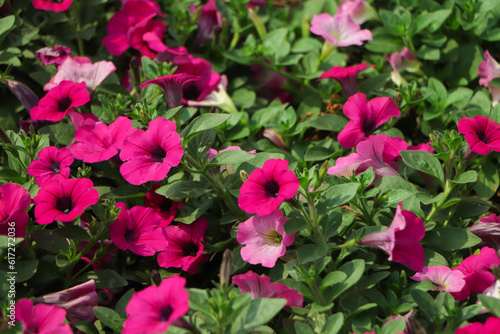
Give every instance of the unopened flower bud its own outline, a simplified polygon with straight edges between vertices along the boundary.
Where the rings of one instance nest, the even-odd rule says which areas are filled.
[[[263,38],[267,35],[267,32],[265,27],[260,18],[252,9],[248,8],[248,14],[254,25],[260,37]]]
[[[224,288],[224,286],[228,286],[230,281],[231,272],[232,260],[232,253],[230,249],[226,249],[223,254],[223,258],[221,263],[220,272],[220,282],[221,288]]]
[[[240,173],[240,177],[243,182],[246,182],[248,178],[249,177],[247,172],[245,170],[241,170]]]
[[[132,75],[132,78],[135,83],[139,83],[141,81],[140,78],[140,63],[137,57],[133,56],[131,59],[129,64]]]
[[[157,270],[155,269],[154,268],[151,275],[151,279],[153,283],[157,286],[159,286],[161,284],[162,280],[161,276]]]
[[[268,139],[279,148],[285,151],[288,151],[286,144],[282,136],[273,129],[265,129],[263,133],[263,136]]]

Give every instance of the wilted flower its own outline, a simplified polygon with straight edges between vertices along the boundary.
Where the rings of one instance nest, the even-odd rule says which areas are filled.
[[[199,29],[194,44],[198,48],[202,46],[208,42],[212,38],[212,34],[216,31],[219,30],[222,24],[222,17],[221,13],[217,11],[216,4],[216,0],[209,0],[202,8],[198,22]]]
[[[18,99],[22,103],[26,110],[26,111],[30,112],[31,109],[39,104],[39,98],[29,87],[22,83],[14,80],[4,78],[0,81],[4,81],[10,90]],[[24,131],[28,133],[30,131]]]
[[[72,55],[71,49],[65,46],[55,45],[55,48],[45,47],[40,49],[36,51],[36,59],[40,59],[42,66],[53,65],[59,65],[65,60]]]
[[[278,258],[284,255],[286,251],[286,246],[293,244],[295,238],[295,234],[287,234],[284,230],[284,225],[288,218],[284,217],[281,210],[277,209],[270,214],[262,216],[253,216],[246,221],[239,224],[237,234],[237,241],[241,244],[245,245],[241,250],[242,259],[252,264],[262,264],[262,266],[270,268],[274,267]]]
[[[398,262],[415,271],[422,271],[424,263],[424,251],[422,245],[418,242],[425,236],[425,225],[423,221],[410,211],[401,209],[403,203],[399,203],[396,210],[392,224],[385,230],[380,232],[372,233],[360,239],[358,243],[365,246],[379,248],[389,255],[389,261]]]
[[[480,220],[468,229],[468,231],[480,237],[484,243],[488,244],[494,247],[497,251],[500,250],[500,216],[493,214],[491,214],[487,217],[481,218]]]

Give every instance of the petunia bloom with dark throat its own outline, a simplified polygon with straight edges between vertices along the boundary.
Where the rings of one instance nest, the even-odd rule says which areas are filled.
[[[472,151],[481,155],[488,155],[492,151],[500,152],[500,124],[493,120],[485,116],[478,115],[473,118],[463,117],[458,123],[458,131],[463,134]]]

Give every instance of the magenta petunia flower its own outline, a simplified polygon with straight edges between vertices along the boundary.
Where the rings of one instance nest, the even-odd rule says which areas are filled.
[[[500,152],[500,124],[493,120],[485,116],[478,115],[473,118],[465,117],[461,118],[458,123],[458,131],[463,134],[472,151],[478,154],[487,155],[492,151]]]
[[[76,112],[71,110],[68,114],[68,115],[76,131],[79,127],[80,127],[84,125],[91,125],[95,124],[99,121],[98,117],[93,114],[89,114]]]
[[[152,186],[152,190],[147,192],[144,204],[145,207],[149,207],[155,210],[156,213],[161,217],[162,221],[160,227],[165,227],[169,225],[174,219],[178,209],[181,209],[184,205],[184,201],[180,202],[177,202],[155,192],[155,190],[160,187],[159,183]]]
[[[241,244],[245,245],[241,250],[242,259],[252,264],[262,264],[262,266],[270,268],[274,267],[278,258],[284,255],[286,251],[286,246],[292,245],[295,238],[295,234],[288,235],[284,230],[284,225],[288,218],[283,216],[283,212],[277,209],[269,215],[259,216],[253,216],[246,221],[239,224],[237,235],[237,241]]]
[[[493,214],[491,214],[487,217],[482,218],[472,226],[468,228],[468,231],[480,237],[484,243],[494,247],[497,251],[500,250],[500,216]]]
[[[73,332],[69,324],[63,324],[66,316],[66,311],[58,306],[42,304],[33,305],[33,303],[30,299],[24,298],[17,301],[15,308],[16,321],[22,322],[23,327],[22,334],[41,333],[73,334]]]
[[[184,73],[179,73],[171,75],[160,77],[156,79],[150,80],[143,83],[138,86],[144,88],[150,84],[154,84],[158,86],[163,89],[165,93],[168,106],[172,109],[178,106],[182,105],[182,87],[187,83],[191,81],[198,80],[199,77],[192,75]]]
[[[329,70],[322,73],[321,78],[317,81],[330,78],[336,80],[340,84],[345,95],[348,99],[352,96],[357,93],[356,78],[357,74],[362,71],[366,69],[371,67],[375,67],[375,65],[366,66],[366,63],[362,63],[362,64],[354,66],[350,66],[343,68],[340,66],[336,66]]]
[[[113,222],[109,228],[111,238],[115,245],[122,250],[129,250],[136,254],[143,256],[153,256],[156,252],[164,249],[167,243],[167,236],[165,230],[160,228],[161,220],[153,209],[139,206],[132,207],[129,211],[124,203],[117,203],[116,207],[121,209],[120,213],[117,219]]]
[[[241,293],[252,293],[252,299],[261,298],[280,298],[288,300],[285,306],[292,306],[303,307],[303,295],[298,292],[295,288],[290,288],[284,284],[280,283],[271,283],[269,276],[261,276],[249,270],[247,273],[233,276],[232,281],[239,289]]]
[[[134,133],[137,129],[133,129],[131,120],[124,116],[120,116],[112,123],[108,126],[101,122],[90,124],[85,124],[79,127],[75,133],[75,139],[76,143],[71,146],[71,152],[76,159],[80,159],[87,163],[93,163],[108,160],[117,154],[122,148],[123,144],[127,137]]]
[[[36,184],[42,187],[47,181],[54,180],[62,181],[68,178],[70,173],[70,166],[74,160],[73,156],[67,148],[56,149],[58,148],[51,146],[42,149],[39,154],[38,158],[31,163],[27,171],[28,174],[34,176]]]
[[[79,284],[67,289],[42,296],[35,299],[34,303],[38,304],[40,303],[58,306],[66,311],[66,317],[71,324],[75,324],[81,320],[93,322],[96,318],[92,308],[98,305],[99,298],[97,294],[95,281],[92,279],[84,283]]]
[[[180,223],[176,226],[167,226],[165,229],[168,236],[168,243],[158,255],[158,262],[161,267],[168,268],[174,267],[182,269],[192,275],[197,273],[199,265],[209,259],[209,254],[203,254],[205,248],[202,242],[209,225],[208,221],[205,218],[201,217],[191,224],[186,224]]]
[[[189,294],[185,288],[186,280],[178,275],[176,275],[164,279],[158,287],[152,285],[141,291],[134,293],[126,308],[126,312],[129,316],[124,323],[122,334],[139,334],[162,333],[166,332],[171,324],[188,312],[189,308]]]
[[[489,82],[494,79],[500,77],[500,64],[497,63],[495,59],[491,56],[487,50],[486,50],[484,54],[486,60],[481,62],[478,68],[478,74],[481,78],[479,81],[480,85],[489,88],[490,93],[492,96],[492,105],[495,106],[500,100],[500,87],[492,86],[489,85]]]
[[[365,94],[361,93],[356,93],[350,97],[345,104],[343,110],[344,115],[350,120],[342,131],[338,135],[338,141],[344,148],[353,148],[360,142],[364,140],[371,135],[373,131],[392,117],[398,117],[402,114],[392,98],[386,97],[378,97],[368,101]]]
[[[310,31],[314,34],[322,36],[325,40],[334,45],[337,45],[343,47],[354,45],[362,45],[365,40],[372,40],[372,35],[370,31],[366,29],[361,30],[359,25],[352,20],[349,15],[341,14],[336,14],[334,17],[327,13],[314,15],[311,24]]]
[[[294,172],[288,169],[288,161],[279,159],[269,159],[264,164],[262,168],[258,168],[254,170],[240,188],[240,196],[238,199],[238,204],[242,210],[252,214],[254,213],[261,216],[268,215],[277,209],[284,200],[292,198],[297,192],[299,186],[299,182]]]
[[[69,81],[62,81],[47,93],[39,102],[38,106],[33,107],[30,112],[32,119],[37,120],[47,120],[55,122],[59,121],[64,118],[65,115],[75,107],[80,107],[90,101],[90,97],[84,83],[76,83]]]
[[[489,317],[484,324],[476,322],[470,324],[456,329],[455,334],[497,334],[499,330],[500,326],[500,318],[493,317]]]
[[[180,141],[180,137],[176,130],[176,123],[160,117],[150,122],[147,130],[137,130],[125,140],[123,147],[120,153],[120,159],[125,162],[121,165],[120,170],[123,177],[130,183],[135,185],[139,185],[149,181],[159,181],[164,179],[170,169],[178,165],[182,159],[183,151]]]
[[[374,9],[364,0],[344,0],[337,6],[337,14],[342,14],[349,15],[352,20],[357,24],[361,24],[369,20],[378,18],[378,15]]]
[[[412,53],[407,47],[403,47],[401,52],[395,52],[388,56],[387,59],[390,64],[392,68],[391,75],[391,80],[397,85],[405,84],[408,82],[399,74],[404,71],[415,73],[420,72],[420,68],[421,62],[415,58],[415,57]]]
[[[65,46],[55,45],[55,48],[45,47],[40,49],[36,51],[36,59],[40,59],[42,66],[53,65],[58,65],[60,64],[69,57],[70,57],[72,53],[71,49]]]
[[[464,278],[466,285],[460,293],[453,294],[454,298],[461,301],[467,299],[467,298],[471,292],[482,293],[495,282],[495,277],[491,271],[492,266],[499,266],[499,257],[494,249],[487,247],[483,247],[477,256],[473,254],[463,260],[461,264],[452,269],[458,271],[460,271],[465,275]]]
[[[418,272],[413,276],[411,278],[417,281],[428,281],[433,282],[436,286],[435,290],[451,292],[460,292],[464,288],[466,283],[464,279],[464,275],[461,271],[453,270],[444,266],[431,266],[433,267],[425,266],[422,272]]]
[[[93,182],[89,179],[83,177],[78,179],[68,179],[61,181],[54,180],[45,183],[33,200],[37,204],[35,207],[35,215],[36,221],[40,224],[50,224],[55,220],[63,222],[68,222],[72,221],[77,217],[84,212],[87,207],[97,203],[99,196],[98,191],[93,188]]]
[[[392,138],[385,135],[373,135],[357,144],[356,149],[356,153],[352,153],[348,157],[342,158],[338,158],[335,166],[330,168],[327,173],[348,178],[355,172],[360,173],[372,167],[376,175],[380,177],[385,176],[400,176],[398,172],[398,163],[394,160],[400,157],[399,151],[407,149],[407,143],[399,137]]]
[[[222,25],[222,17],[221,13],[217,11],[216,4],[216,0],[209,0],[202,8],[198,21],[199,30],[195,40],[194,45],[199,48],[208,42],[212,38],[212,34],[216,31],[219,30]]]
[[[29,192],[21,186],[13,183],[7,183],[0,186],[0,235],[9,235],[9,232],[15,231],[15,237],[19,237],[24,238],[26,233],[26,228],[29,221],[29,217],[26,211],[31,204],[31,197]]]
[[[114,14],[108,23],[107,28],[108,35],[103,39],[102,43],[112,55],[118,56],[131,47],[141,51],[142,54],[151,58],[158,52],[166,51],[168,48],[163,44],[162,39],[167,27],[162,21],[152,20],[155,16],[165,16],[161,11],[159,5],[155,1],[147,0],[130,0],[122,3],[123,8]]]
[[[410,211],[401,209],[403,203],[399,203],[396,210],[392,224],[385,230],[380,232],[372,233],[360,239],[358,243],[365,246],[379,248],[389,255],[389,260],[400,263],[415,271],[422,271],[424,263],[424,251],[422,245],[418,242],[425,236],[425,225],[423,221]]]
[[[68,57],[64,62],[59,65],[57,74],[44,86],[44,90],[47,91],[51,90],[63,81],[70,81],[77,83],[85,82],[85,87],[90,91],[94,91],[99,84],[110,74],[116,70],[116,69],[113,63],[109,61],[100,61],[93,64],[90,59],[86,57]]]
[[[51,10],[57,12],[59,12],[67,10],[72,3],[73,0],[32,0],[33,5],[35,9],[47,10]]]

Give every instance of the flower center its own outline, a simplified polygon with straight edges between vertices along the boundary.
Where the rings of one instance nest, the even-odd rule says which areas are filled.
[[[167,321],[169,320],[171,315],[173,312],[173,310],[171,306],[167,305],[161,308],[159,315],[159,321]]]
[[[367,137],[372,133],[375,128],[375,123],[373,120],[367,119],[368,120],[364,120],[362,127],[362,131],[363,131],[366,137]]]
[[[266,195],[267,195],[270,197],[276,198],[278,196],[279,190],[280,189],[279,185],[276,181],[272,180],[266,183],[265,188]]]
[[[274,230],[273,230],[266,234],[265,233],[265,237],[269,244],[275,244],[279,245],[282,243],[283,237],[281,234]]]
[[[488,143],[488,139],[484,132],[477,132],[477,136],[480,141],[486,144]]]
[[[133,230],[127,228],[125,231],[124,237],[126,241],[126,242],[130,242],[134,239],[134,235]]]
[[[50,166],[50,170],[54,172],[55,174],[59,174],[60,172],[60,163],[56,161],[52,161],[52,162]]]
[[[196,84],[192,83],[186,83],[182,88],[182,95],[184,99],[189,100],[196,101],[200,95],[200,90]]]
[[[64,213],[64,214],[68,214],[75,206],[71,197],[69,196],[63,196],[57,200],[56,205],[55,204],[56,209]]]
[[[63,97],[62,99],[58,101],[58,111],[60,112],[64,112],[71,106],[72,102],[72,100],[68,97]]]
[[[160,147],[157,147],[153,149],[151,153],[153,162],[163,162],[163,159],[166,157],[166,153],[164,149]]]
[[[172,206],[172,200],[165,198],[159,206],[161,212],[169,212]]]
[[[51,0],[52,3],[61,3],[64,1],[62,0]]]
[[[199,249],[198,244],[197,246],[194,242],[190,242],[182,246],[183,255],[186,256],[190,256],[194,257],[196,256]]]

